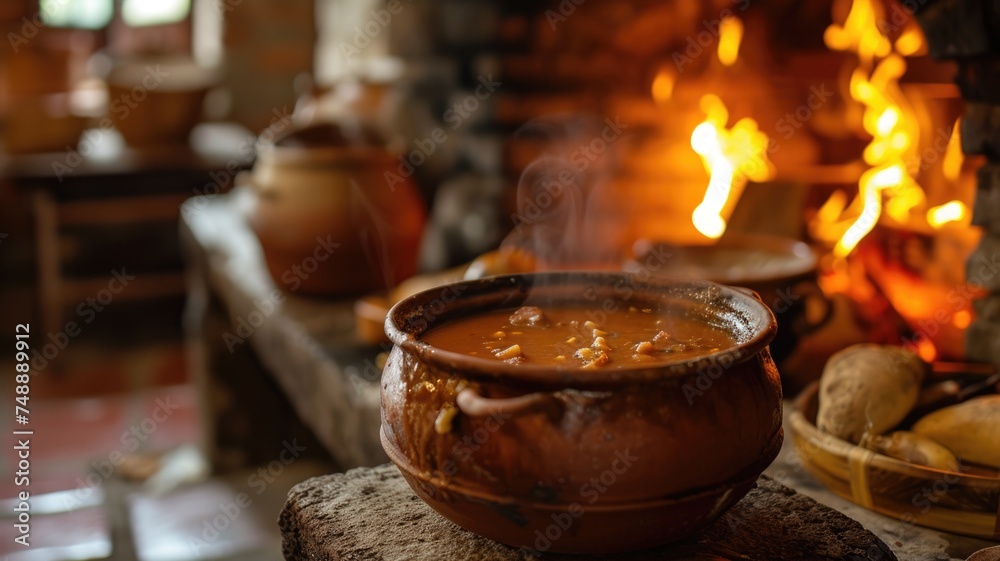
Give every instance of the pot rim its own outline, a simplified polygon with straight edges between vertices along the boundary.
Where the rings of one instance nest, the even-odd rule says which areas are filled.
[[[384,164],[396,161],[399,157],[383,147],[369,146],[333,146],[311,147],[285,147],[266,142],[259,142],[256,149],[257,159],[261,164],[273,166],[295,166],[299,168],[327,168],[346,163],[353,164],[359,166],[380,163]]]
[[[718,271],[707,268],[697,270],[703,279],[718,283],[741,282],[757,284],[772,282],[788,283],[814,275],[818,266],[818,257],[813,248],[803,241],[790,237],[765,234],[755,234],[740,233],[739,236],[722,237],[713,245],[676,244],[655,240],[645,240],[641,241],[651,249],[669,250],[696,255],[716,249],[760,250],[787,258],[791,264],[786,270],[770,271],[766,268],[751,268],[744,271],[744,275],[740,279],[724,278],[725,275],[717,275]],[[629,260],[628,266],[638,267],[640,262],[645,256],[633,248],[634,253]],[[696,278],[690,275],[678,275],[679,278]],[[691,267],[693,272],[698,267]]]
[[[440,369],[488,379],[513,380],[536,385],[570,388],[604,388],[625,383],[652,383],[696,373],[714,365],[721,365],[725,368],[744,362],[764,351],[777,332],[777,323],[773,314],[752,291],[707,281],[652,275],[640,282],[638,275],[626,272],[562,271],[502,275],[447,284],[412,295],[393,305],[386,316],[384,329],[391,342],[406,352]],[[677,359],[650,364],[642,363],[623,365],[617,368],[590,370],[559,365],[509,364],[498,360],[472,356],[435,347],[418,338],[438,321],[443,322],[469,314],[455,314],[450,318],[444,311],[428,319],[428,307],[440,303],[445,307],[460,300],[509,293],[506,307],[484,304],[476,311],[520,306],[533,286],[588,286],[584,281],[609,288],[624,280],[637,292],[644,291],[666,295],[669,290],[717,290],[717,297],[726,299],[748,316],[747,322],[755,322],[759,327],[750,337],[727,348],[692,359]],[[408,320],[424,323],[425,327],[405,329]],[[455,295],[450,301],[444,299],[449,292]],[[709,312],[721,317],[724,311]]]

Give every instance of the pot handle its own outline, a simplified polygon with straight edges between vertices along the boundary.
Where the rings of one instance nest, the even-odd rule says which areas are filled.
[[[274,185],[261,184],[257,181],[254,181],[251,172],[245,170],[240,172],[235,176],[234,183],[235,186],[244,186],[250,191],[262,198],[273,198],[277,191]]]
[[[474,388],[466,388],[457,395],[456,404],[462,413],[470,417],[485,417],[496,414],[512,415],[523,414],[529,414],[552,410],[553,406],[557,405],[557,401],[554,395],[550,393],[533,393],[511,398],[497,399],[483,397]]]
[[[806,304],[811,301],[818,302],[823,306],[823,311],[820,318],[814,322],[810,322],[807,317],[803,317],[803,321],[804,325],[798,326],[799,334],[804,335],[810,334],[824,327],[832,318],[835,311],[834,304],[822,291],[816,283],[809,281],[804,281],[793,287],[793,291],[805,299]]]

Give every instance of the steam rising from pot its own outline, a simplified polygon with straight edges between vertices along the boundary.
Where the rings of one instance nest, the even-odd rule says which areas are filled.
[[[516,195],[516,212],[511,216],[515,228],[503,243],[503,248],[521,250],[533,256],[539,269],[576,269],[617,268],[621,262],[623,233],[627,230],[627,220],[615,198],[612,178],[615,166],[615,144],[625,126],[610,119],[600,120],[591,117],[557,116],[534,121],[522,127],[515,136],[519,145],[534,145],[542,152],[524,171],[519,180]]]

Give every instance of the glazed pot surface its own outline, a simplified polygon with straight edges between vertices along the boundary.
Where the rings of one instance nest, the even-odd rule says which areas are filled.
[[[782,441],[780,379],[766,347],[775,332],[774,316],[756,299],[742,291],[710,283],[643,277],[622,273],[545,273],[496,277],[450,285],[419,294],[397,304],[386,319],[386,332],[395,345],[382,374],[382,445],[418,494],[441,514],[468,529],[499,541],[535,551],[592,552],[630,551],[680,539],[708,523],[741,498],[776,455]],[[691,360],[630,365],[614,370],[592,370],[499,362],[446,351],[426,344],[419,337],[429,329],[464,315],[525,305],[574,304],[592,312],[594,321],[634,304],[709,322],[730,331],[734,346]],[[556,519],[571,525],[559,529],[559,538],[537,541]]]

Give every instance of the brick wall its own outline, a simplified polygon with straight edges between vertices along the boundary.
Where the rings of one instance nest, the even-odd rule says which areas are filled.
[[[297,96],[293,82],[298,75],[312,72],[316,31],[313,0],[222,0],[217,4],[223,12],[223,38],[225,83],[231,94],[231,117],[254,131],[259,131],[271,124],[276,112],[293,111]]]

